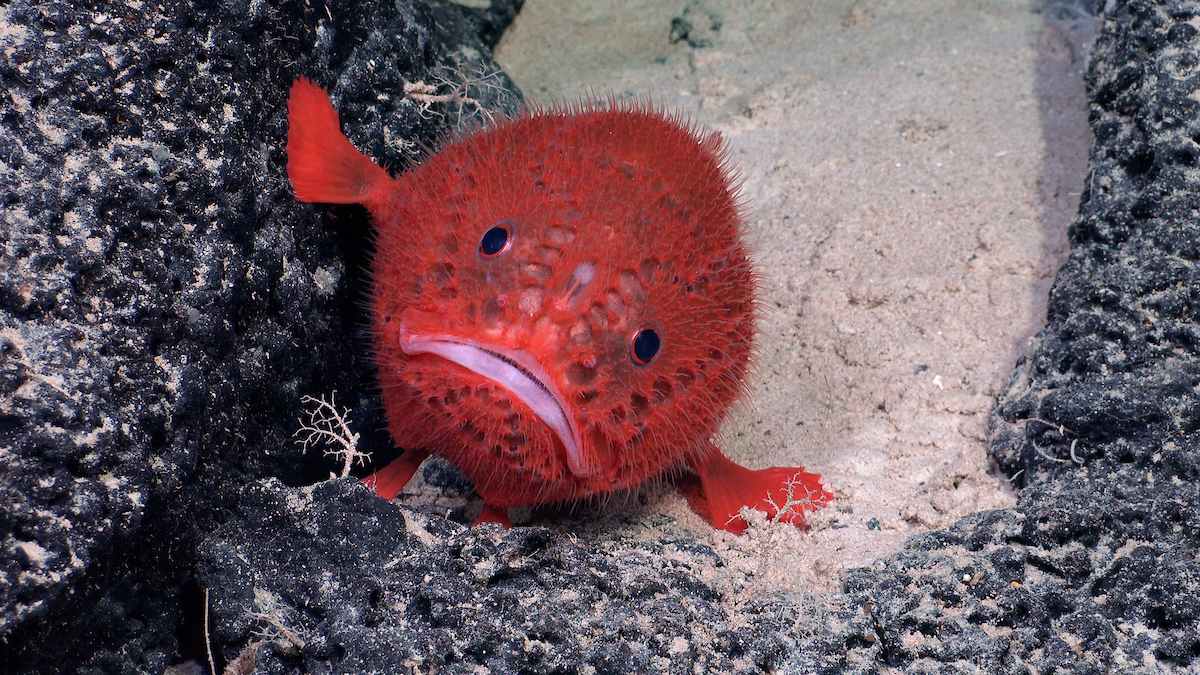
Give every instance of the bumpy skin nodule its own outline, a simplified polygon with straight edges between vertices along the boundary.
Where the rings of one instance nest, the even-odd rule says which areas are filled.
[[[582,105],[577,109],[537,112],[450,143],[415,169],[392,181],[346,143],[324,91],[304,79],[295,86],[289,106],[289,173],[299,199],[364,203],[379,229],[373,272],[373,336],[390,431],[399,446],[417,451],[392,469],[387,495],[395,493],[427,452],[443,455],[465,470],[488,505],[499,507],[577,499],[632,487],[674,468],[689,467],[701,475],[711,523],[721,528],[742,504],[765,507],[767,495],[795,476],[817,506],[832,498],[815,475],[784,467],[753,472],[728,461],[709,439],[741,393],[755,339],[755,277],[741,238],[742,220],[720,141],[643,104]],[[553,408],[565,421],[558,430],[494,379],[419,348],[429,342],[494,353],[543,382],[535,393],[558,402]],[[661,348],[644,364],[633,351],[634,337],[647,328],[659,334]],[[503,247],[481,246],[486,233],[499,226],[508,234]]]

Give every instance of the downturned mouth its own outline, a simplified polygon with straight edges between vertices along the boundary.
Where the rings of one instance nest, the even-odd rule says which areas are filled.
[[[584,478],[594,475],[605,468],[598,462],[587,460],[578,428],[561,393],[537,358],[528,350],[505,348],[478,341],[452,336],[410,332],[406,315],[401,322],[400,345],[403,352],[409,355],[431,354],[447,360],[482,376],[504,389],[521,401],[558,436],[565,449],[568,468],[575,477]]]

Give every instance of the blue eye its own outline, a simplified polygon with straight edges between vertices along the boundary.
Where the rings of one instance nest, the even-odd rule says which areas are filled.
[[[633,361],[637,364],[644,365],[648,363],[655,357],[659,350],[661,345],[661,339],[657,329],[650,327],[645,327],[636,334],[633,339],[631,352]]]
[[[508,248],[512,241],[513,227],[510,221],[505,220],[498,222],[485,232],[481,239],[479,247],[480,254],[485,260],[495,257]]]

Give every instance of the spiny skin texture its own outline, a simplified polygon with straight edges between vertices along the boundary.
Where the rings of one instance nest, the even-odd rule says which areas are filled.
[[[718,136],[704,134],[638,103],[534,113],[450,143],[415,169],[394,180],[345,141],[324,91],[303,79],[294,88],[289,106],[289,172],[298,200],[364,203],[375,219],[378,235],[373,274],[373,336],[390,431],[407,456],[378,474],[380,495],[394,496],[430,452],[443,455],[462,468],[490,508],[484,516],[504,521],[503,507],[584,498],[630,488],[673,469],[687,467],[699,473],[709,504],[696,504],[715,526],[738,530],[745,524],[729,520],[743,503],[770,511],[766,496],[797,475],[817,506],[833,497],[800,468],[750,471],[730,462],[709,440],[733,402],[741,395],[755,337],[755,277],[741,239],[741,219]],[[634,342],[649,333],[658,338],[658,350]]]
[[[576,498],[633,486],[700,451],[739,392],[754,338],[754,278],[737,234],[736,206],[723,185],[713,140],[701,147],[679,126],[641,110],[607,110],[576,114],[550,113],[519,120],[449,147],[400,179],[381,209],[375,271],[376,349],[392,431],[400,447],[436,449],[467,471],[487,500],[500,506]],[[435,358],[411,358],[400,350],[401,311],[421,311],[422,328],[536,352],[578,417],[587,451],[604,469],[582,479],[572,476],[549,428],[495,385]],[[637,365],[631,357],[631,339],[644,325],[661,327],[663,348],[650,364]],[[512,247],[490,260],[477,251],[482,234],[501,219],[513,222]],[[572,275],[583,264],[594,265],[594,280],[573,292]]]

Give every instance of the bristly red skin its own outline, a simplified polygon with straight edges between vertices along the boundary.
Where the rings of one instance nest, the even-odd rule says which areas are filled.
[[[741,396],[755,340],[755,276],[742,241],[742,220],[720,139],[640,103],[584,105],[574,110],[537,112],[454,141],[413,170],[393,180],[367,158],[350,156],[325,92],[304,78],[295,83],[289,105],[289,176],[301,201],[361,202],[371,211],[378,232],[373,274],[373,335],[389,428],[398,446],[418,451],[379,473],[382,495],[393,497],[428,452],[442,454],[463,469],[494,513],[498,507],[585,498],[630,488],[683,465],[700,473],[712,525],[739,532],[746,524],[733,516],[743,504],[773,513],[766,494],[782,504],[784,483],[795,474],[813,501],[781,519],[801,524],[800,511],[832,500],[817,476],[798,469],[747,470],[727,460],[709,440],[732,405]],[[529,355],[542,370],[577,435],[556,432],[505,386],[432,353],[406,353],[403,338],[467,342],[491,350]],[[662,347],[649,363],[637,364],[630,351],[633,337],[646,326],[658,330]],[[502,221],[512,229],[509,246],[493,257],[480,254],[483,234]],[[564,442],[577,438],[573,467]]]

